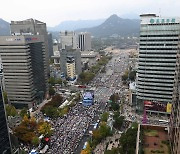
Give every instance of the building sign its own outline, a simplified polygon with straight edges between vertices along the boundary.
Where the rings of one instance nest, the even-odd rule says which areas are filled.
[[[22,39],[18,38],[6,38],[6,41],[10,42],[15,41],[20,41]]]
[[[146,110],[157,111],[162,112],[166,112],[170,113],[171,111],[172,104],[168,103],[166,105],[166,103],[151,101],[144,101],[144,108],[145,106]]]
[[[25,38],[26,41],[33,41],[38,39],[34,37],[29,37],[31,38]]]
[[[160,24],[167,23],[175,23],[176,22],[175,18],[169,19],[170,18],[165,19],[161,18],[163,19],[156,18],[158,19],[154,18],[156,19],[151,18],[150,21],[151,24],[157,24],[162,23]]]

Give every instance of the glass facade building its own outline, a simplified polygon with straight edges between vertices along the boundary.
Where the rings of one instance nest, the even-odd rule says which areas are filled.
[[[11,154],[11,146],[9,136],[8,130],[6,117],[5,113],[5,109],[3,101],[2,93],[1,84],[0,86],[0,154]]]

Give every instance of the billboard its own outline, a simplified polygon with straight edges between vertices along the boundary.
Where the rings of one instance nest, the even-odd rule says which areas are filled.
[[[145,106],[146,110],[157,111],[162,112],[166,112],[170,113],[171,112],[172,104],[168,103],[164,103],[155,101],[146,101],[148,100],[144,101],[144,108]]]

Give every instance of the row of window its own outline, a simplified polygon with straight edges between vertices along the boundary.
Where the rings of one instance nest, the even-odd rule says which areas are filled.
[[[148,44],[140,44],[140,46],[177,46],[179,44],[150,44],[146,43]]]
[[[180,41],[180,39],[140,39],[140,42],[171,42]]]
[[[165,34],[167,35],[163,34],[161,35],[140,35],[140,37],[178,37],[180,35],[171,35]]]
[[[145,48],[141,48],[141,47],[138,49],[143,50],[178,50],[177,46],[176,48],[169,48],[163,47],[159,48],[153,47],[155,48],[149,48],[148,46]]]

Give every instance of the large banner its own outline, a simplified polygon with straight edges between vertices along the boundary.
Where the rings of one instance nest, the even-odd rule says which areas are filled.
[[[144,106],[146,109],[147,110],[155,111],[166,112],[170,113],[171,112],[172,104],[168,103],[157,102],[153,101],[144,101]]]

